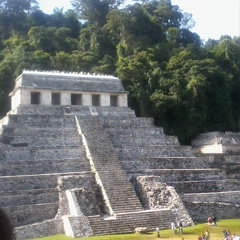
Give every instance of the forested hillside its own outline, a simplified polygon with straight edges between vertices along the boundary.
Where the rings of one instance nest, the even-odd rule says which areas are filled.
[[[75,72],[89,72],[109,74],[122,78],[125,89],[129,91],[129,104],[136,112],[138,116],[153,117],[157,125],[163,126],[166,134],[177,135],[182,144],[189,144],[191,139],[201,132],[212,131],[239,131],[240,101],[240,37],[223,36],[218,40],[210,39],[204,44],[198,35],[190,30],[194,23],[191,15],[180,10],[178,6],[172,5],[170,0],[148,0],[136,1],[130,5],[121,5],[125,2],[121,0],[72,0],[73,10],[64,11],[58,8],[51,14],[47,14],[41,11],[36,0],[0,0],[0,112],[2,117],[10,108],[8,93],[12,90],[15,78],[20,74],[23,69],[52,70]]]

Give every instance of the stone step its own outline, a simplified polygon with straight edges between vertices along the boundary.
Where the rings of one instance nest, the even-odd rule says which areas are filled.
[[[48,174],[28,175],[8,176],[2,177],[4,176],[0,176],[0,192],[9,191],[10,188],[12,191],[21,190],[26,190],[43,189],[47,189],[51,188],[52,189],[57,187],[57,181],[58,177],[63,176],[78,175],[83,173],[74,172],[70,172],[68,173],[54,173]]]
[[[138,147],[130,147],[132,146],[121,148],[122,149],[115,148],[116,151],[120,160],[126,158],[130,159],[143,158],[147,158],[168,157],[192,157],[195,155],[194,154],[191,147],[189,146],[178,146],[168,145],[162,146],[164,145],[160,146],[156,146]]]
[[[141,176],[145,175],[146,176],[159,176],[162,182],[177,181],[188,181],[209,180],[215,180],[226,179],[227,177],[226,173],[224,170],[218,169],[145,169],[147,170],[137,171],[132,170],[127,171],[128,174],[132,176]]]
[[[240,189],[239,181],[236,179],[227,179],[223,180],[216,180],[188,181],[175,181],[167,182],[167,185],[173,186],[177,192],[177,193],[181,194],[192,193],[202,193],[215,192],[230,191],[228,190],[235,191],[239,191]]]
[[[227,191],[225,192],[217,192],[199,193],[193,193],[181,194],[179,195],[184,204],[188,204],[190,202],[216,202],[229,203],[240,204],[240,191]]]
[[[20,161],[18,160],[14,161],[10,161],[4,162],[0,164],[0,176],[5,176],[26,175],[42,174],[44,173],[46,174],[51,173],[59,173],[78,172],[82,172],[91,171],[90,166],[88,161],[85,156],[85,158],[79,158],[59,159],[61,160],[56,159],[32,161],[23,161],[25,160]]]
[[[18,147],[9,146],[9,147],[4,149],[0,149],[0,155],[2,155],[5,161],[7,161],[17,159],[20,161],[25,160],[23,161],[30,160],[58,159],[73,158],[85,158],[85,148],[82,146],[70,146],[52,147],[54,146],[48,147],[21,147],[23,146]]]
[[[109,138],[105,131],[99,118],[97,117],[93,117],[87,120],[85,119],[79,118],[79,124],[89,146],[89,149],[95,169],[98,173],[111,206],[114,212],[119,212],[128,211],[131,209],[142,210],[141,204],[135,193],[132,185],[127,179],[126,173],[123,171],[119,161],[115,153],[114,148],[111,147]],[[135,194],[135,200],[131,199],[129,202],[128,196],[133,197]],[[119,187],[121,190],[120,194],[115,192]],[[98,136],[102,136],[104,138],[100,140]],[[93,128],[95,130],[90,130]]]
[[[150,231],[154,231],[157,226],[161,229],[165,229],[169,228],[170,224],[174,218],[172,213],[168,210],[162,210],[135,212],[124,213],[120,214],[116,214],[116,218],[107,218],[103,219],[98,216],[92,216],[88,217],[91,226],[95,235],[115,234],[120,233],[131,233],[135,232],[135,228],[140,227],[146,227]]]
[[[69,147],[82,145],[82,140],[79,136],[73,137],[75,136],[69,137],[71,136],[64,136],[58,135],[56,134],[55,136],[51,137],[42,137],[38,135],[30,136],[15,136],[14,138],[10,140],[10,145],[17,146],[24,144],[30,147],[43,147],[45,146],[52,147],[71,146]]]
[[[111,137],[112,143],[114,147],[125,147],[129,146],[138,147],[143,147],[152,146],[157,145],[155,146],[164,145],[162,146],[169,145],[180,145],[177,138],[175,137],[163,135],[159,135],[161,136],[157,138],[155,138],[151,136],[144,136],[144,135],[140,137],[133,137],[121,136],[117,136]]]
[[[111,136],[116,136],[137,137],[147,136],[158,137],[162,137],[160,136],[165,134],[164,133],[163,128],[158,127],[154,127],[154,126],[146,128],[139,127],[135,127],[130,128],[132,127],[125,128],[127,127],[122,127],[106,128],[107,133]]]
[[[18,206],[4,207],[3,209],[10,218],[10,219],[12,223],[15,227],[34,223],[44,221],[50,219],[54,219],[57,213],[58,207],[58,203],[44,203],[46,204],[42,204],[24,205]]]
[[[138,158],[134,159],[130,158],[125,158],[121,159],[120,158],[123,169],[128,170],[135,169],[133,170],[139,171],[137,170],[154,169],[203,169],[208,168],[212,166],[213,159],[209,157],[158,157],[154,158],[142,157],[143,158]]]
[[[9,120],[8,121],[8,125],[13,126],[33,126],[38,127],[36,126],[52,127],[50,126],[59,127],[72,126],[76,126],[76,124],[74,116],[62,116],[44,115],[8,115]]]
[[[122,112],[124,111],[117,112],[119,111],[97,111],[99,116],[107,118],[118,117],[134,118],[136,117],[135,114],[135,112],[131,111],[133,112],[128,111]]]
[[[96,110],[99,116],[104,117],[136,117],[135,115],[135,111],[129,108],[125,107],[95,107]]]
[[[101,121],[103,125],[103,127],[107,128],[124,127],[126,128],[131,127],[139,127],[148,128],[148,127],[152,128],[154,125],[153,119],[149,118],[145,118],[141,117],[141,118],[132,117],[125,118],[127,117],[122,118],[118,117],[109,118],[101,119]]]
[[[89,106],[71,105],[28,105],[20,104],[14,112],[12,112],[12,114],[31,115],[43,115],[62,116],[68,114],[73,114],[79,112],[80,112],[83,114],[89,114],[90,116]]]
[[[72,115],[91,115],[91,113],[90,108],[95,109],[98,114],[102,116],[120,116],[118,115],[126,116],[130,115],[131,116],[135,116],[135,112],[129,108],[127,107],[113,107],[109,106],[105,107],[103,106],[99,107],[97,106],[93,107],[76,105],[66,105],[62,106],[54,105],[26,105],[20,104],[17,108],[12,114],[16,114],[33,115],[35,114],[40,115],[47,115],[49,114],[57,116],[60,115],[67,115],[65,114]]]
[[[56,218],[52,219],[44,221],[31,224],[25,225],[18,227],[14,227],[16,239],[21,239],[19,240],[26,239],[32,239],[41,238],[45,236],[52,236],[56,235],[63,234],[62,227],[62,219],[60,218]],[[41,231],[41,229],[44,229],[44,231]]]
[[[57,135],[67,136],[78,135],[77,130],[75,125],[73,126],[68,126],[63,128],[59,127],[51,127],[45,126],[47,127],[37,126],[21,126],[21,128],[14,126],[5,125],[4,127],[3,125],[3,130],[7,136],[11,137],[18,136],[23,136],[27,135],[32,136],[37,135],[43,137],[53,137]]]
[[[58,190],[56,188],[52,189],[38,189],[14,191],[9,191],[1,192],[0,204],[1,208],[4,207],[8,207],[24,205],[42,204],[49,203],[54,203],[58,202],[59,196]]]
[[[135,209],[136,211],[140,211],[142,210],[142,206],[135,192],[133,187],[129,181],[127,179],[125,172],[120,172],[114,171],[116,172],[99,172],[99,176],[102,182],[105,191],[107,195],[114,212],[123,212],[128,211],[131,209]]]

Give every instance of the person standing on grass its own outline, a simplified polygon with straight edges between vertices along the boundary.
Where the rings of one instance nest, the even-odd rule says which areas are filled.
[[[177,229],[176,231],[176,226],[174,222],[171,223],[171,228],[173,231],[175,235],[177,232],[176,233]]]
[[[206,240],[210,240],[210,234],[208,230],[206,230],[205,233],[205,238]]]
[[[215,215],[212,217],[212,224],[213,226],[217,226],[216,221],[217,223],[217,219]]]
[[[179,233],[182,234],[183,234],[183,226],[181,220],[179,223]]]
[[[200,235],[198,238],[198,240],[203,240],[202,236]]]
[[[157,237],[160,238],[160,234],[159,227],[156,227]]]

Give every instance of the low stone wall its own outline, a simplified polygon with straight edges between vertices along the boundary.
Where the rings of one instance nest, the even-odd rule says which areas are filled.
[[[224,132],[226,133],[220,132],[210,132],[206,133],[203,133],[198,136],[193,140],[192,141],[192,145],[194,149],[195,152],[208,153],[239,153],[240,151],[240,133],[236,132]]]
[[[31,224],[28,225],[15,228],[15,230],[16,240],[26,240],[35,238],[39,238],[49,236],[55,235],[64,234],[63,228],[63,224],[61,219],[50,219],[52,220],[47,220],[39,223]]]
[[[239,191],[240,189],[239,181],[234,179],[230,180],[215,180],[199,181],[195,181],[175,182],[168,182],[167,184],[171,186],[175,187],[176,191],[180,194],[187,193],[199,193],[216,192],[229,191],[231,188],[231,191]]]
[[[181,199],[187,204],[193,202],[206,202],[204,203],[211,202],[226,203],[230,203],[238,205],[240,205],[240,191],[229,191],[227,192],[220,192],[206,193],[202,193],[186,194],[180,195]]]
[[[55,189],[46,189],[34,190],[36,189],[24,191],[13,191],[1,192],[0,205],[2,207],[7,207],[25,205],[39,204],[50,203],[57,203],[58,201],[58,191],[55,187]]]
[[[1,191],[9,191],[9,189],[14,190],[21,190],[40,189],[44,189],[53,188],[53,189],[57,187],[57,179],[61,176],[68,175],[70,175],[66,173],[58,174],[51,174],[35,175],[15,176],[8,177],[4,178],[0,178],[0,187]],[[78,175],[77,173],[73,175]]]
[[[46,174],[76,172],[81,172],[90,171],[90,167],[89,163],[86,159],[86,156],[85,158],[77,159],[79,158],[68,159],[56,160],[58,159],[31,161],[17,161],[19,160],[5,162],[0,164],[0,175],[3,176],[29,175],[38,174]]]
[[[137,147],[142,147],[158,145],[158,146],[165,145],[179,145],[178,139],[174,137],[166,137],[165,135],[161,135],[157,138],[153,138],[152,136],[143,136],[136,138],[129,137],[129,138],[126,136],[119,137],[118,135],[114,137],[110,137],[113,142],[113,146],[116,147],[132,146]]]
[[[8,115],[9,119],[8,124],[12,126],[20,126],[18,125],[25,126],[30,126],[53,127],[57,127],[71,126],[75,126],[75,120],[74,116],[62,116],[44,115],[26,115],[22,114],[24,115]]]
[[[211,180],[226,179],[226,173],[224,170],[216,169],[196,169],[198,170],[192,169],[145,169],[147,170],[136,171],[138,170],[133,171],[129,170],[128,172],[127,170],[128,175],[136,177],[137,176],[144,176],[142,175],[149,176],[159,176],[159,178],[162,182],[177,181],[192,181],[205,180],[203,181]]]
[[[162,137],[160,136],[164,134],[163,128],[159,127],[151,127],[145,128],[139,127],[135,127],[128,129],[130,128],[125,129],[127,128],[119,126],[116,128],[111,128],[107,129],[107,133],[108,132],[110,136],[123,136],[138,137],[136,138],[143,136]]]
[[[181,221],[185,227],[193,224],[192,220],[185,208],[180,198],[173,187],[168,186],[164,183],[162,181],[160,177],[156,177],[138,176],[133,182],[138,196],[142,204],[145,209],[161,209],[166,208],[170,209],[174,215],[176,222]]]
[[[156,169],[205,169],[209,167],[214,161],[213,157],[206,156],[204,157],[178,157],[174,158],[169,157],[165,158],[164,157],[152,158],[139,158],[131,160],[132,159],[125,158],[121,159],[121,162],[124,169],[130,170],[134,170],[139,171],[137,170]]]
[[[135,115],[135,111],[130,109],[131,108],[123,107],[96,107],[96,109],[99,115],[101,116],[113,118],[111,117],[122,117],[120,116],[129,117],[136,117]]]
[[[116,117],[118,118],[104,119],[100,120],[102,121],[104,127],[112,127],[110,128],[117,127],[153,127],[154,125],[153,119],[149,118],[135,118],[137,117],[131,118],[127,118],[125,117],[121,119],[122,118]]]
[[[25,160],[23,161],[32,160],[56,159],[75,158],[80,158],[85,156],[85,150],[83,146],[71,147],[66,146],[61,148],[55,147],[42,147],[40,148],[36,147],[32,147],[28,149],[27,149],[23,147],[13,147],[9,148],[5,147],[5,149],[0,149],[1,153],[5,155],[5,159],[3,160],[7,161],[17,159],[20,161]]]
[[[2,209],[8,214],[9,218],[10,217],[11,221],[15,227],[34,223],[43,221],[49,219],[53,219],[57,213],[58,207],[58,203],[50,203],[46,204],[42,204],[26,205],[18,206],[6,207]]]
[[[78,137],[71,136],[73,137],[68,136],[64,136],[56,133],[54,137],[49,136],[43,137],[42,137],[38,135],[19,136],[9,140],[10,145],[17,146],[23,144],[27,144],[27,146],[32,147],[46,147],[44,146],[53,147],[67,147],[65,146],[72,147],[82,145],[81,139]]]
[[[185,205],[193,220],[196,221],[203,222],[207,222],[207,218],[214,215],[216,216],[218,220],[223,219],[228,219],[239,218],[240,214],[240,205],[228,203],[208,202],[187,202]]]
[[[118,153],[118,157],[121,159],[127,158],[129,159],[133,159],[146,157],[148,158],[167,157],[193,157],[194,155],[192,151],[192,148],[187,146],[188,147],[180,146],[174,146],[168,145],[166,146],[161,146],[137,147],[127,147],[120,149],[115,149]]]
[[[60,216],[69,214],[68,203],[66,197],[65,191],[68,190],[74,191],[77,200],[82,213],[86,215],[93,215],[100,214],[103,209],[103,204],[99,189],[95,181],[95,177],[94,173],[90,172],[89,173],[81,174],[77,176],[76,175],[68,176],[63,176],[58,179],[58,188],[60,192],[59,198],[61,199],[60,202],[59,211],[58,215]]]
[[[220,140],[221,134],[220,132],[206,132],[208,133],[203,133],[198,135],[195,139],[193,139],[191,143],[194,147],[198,146],[209,145],[220,144]]]

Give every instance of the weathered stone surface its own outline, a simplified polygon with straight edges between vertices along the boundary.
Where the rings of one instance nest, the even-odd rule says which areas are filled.
[[[214,213],[219,218],[231,218],[239,215],[240,186],[239,181],[240,158],[238,154],[198,156],[191,146],[181,146],[175,136],[165,136],[162,128],[156,128],[151,118],[136,118],[134,112],[126,104],[126,93],[122,87],[120,80],[110,77],[107,85],[103,77],[89,77],[81,83],[81,78],[56,73],[35,75],[31,73],[24,79],[23,88],[27,86],[41,93],[43,102],[37,105],[31,104],[30,88],[21,92],[23,101],[19,105],[17,90],[21,91],[18,79],[13,93],[13,108],[4,119],[0,120],[1,141],[0,146],[0,181],[1,197],[0,206],[10,215],[15,227],[17,239],[29,239],[57,234],[65,234],[73,237],[134,232],[139,227],[153,231],[157,226],[161,229],[169,228],[171,221],[181,221],[185,227],[193,224],[193,220],[205,220],[210,213]],[[227,147],[235,146],[237,150],[239,142],[237,134],[225,133],[222,143]],[[75,86],[81,87],[84,92],[82,105],[71,105],[71,89],[75,94],[80,92]],[[56,91],[57,83],[61,85],[58,89],[61,93],[61,105],[51,105],[51,93]],[[91,98],[92,94],[101,94],[101,106],[92,106]],[[110,96],[113,93],[118,96],[119,104],[110,107]],[[216,133],[207,135],[206,140],[207,144],[213,144]],[[77,81],[76,86],[71,85]]]
[[[139,234],[144,234],[148,232],[148,231],[147,227],[137,227],[136,229],[135,227],[135,232]]]

